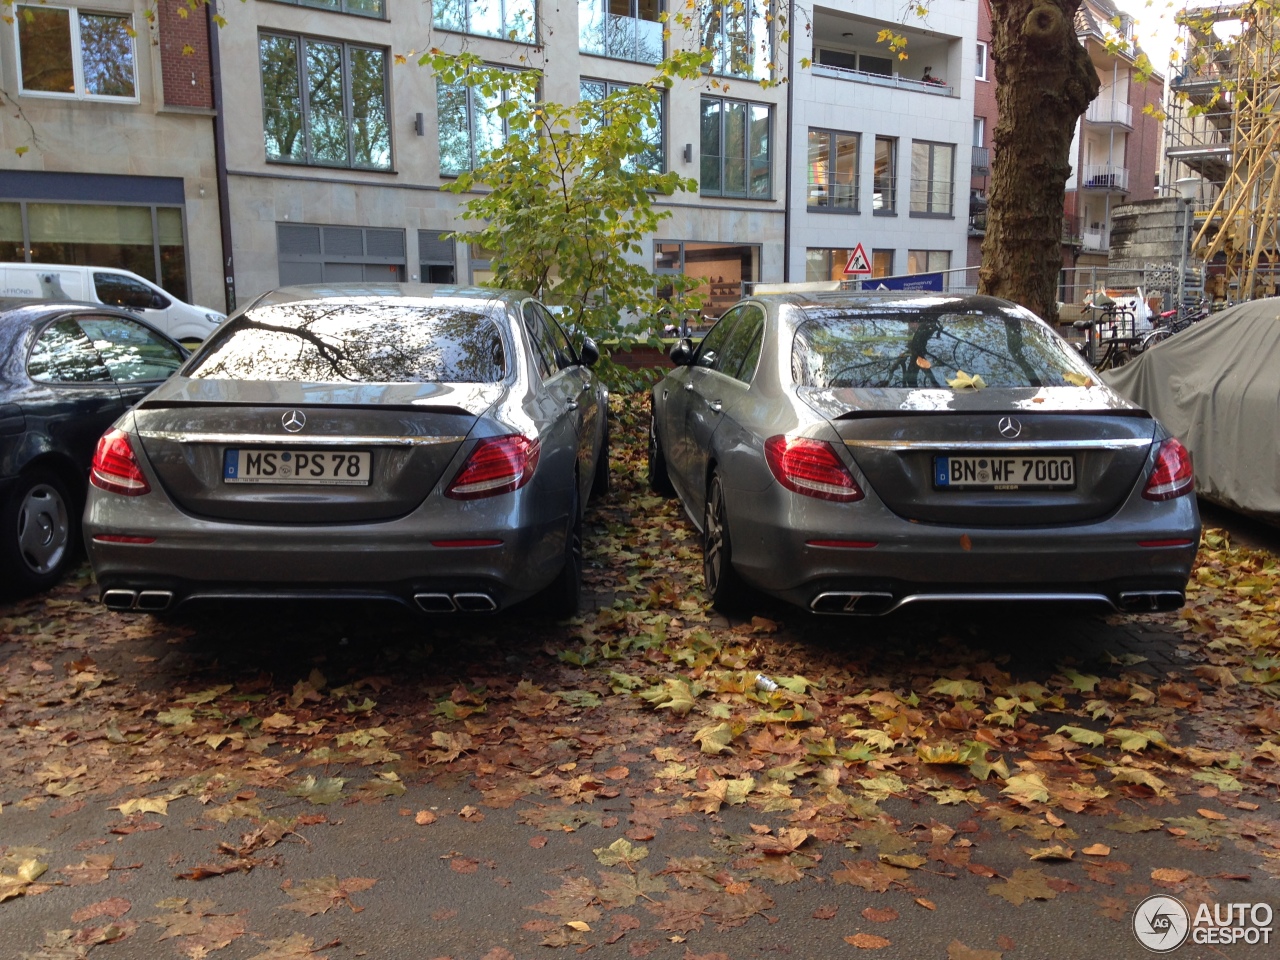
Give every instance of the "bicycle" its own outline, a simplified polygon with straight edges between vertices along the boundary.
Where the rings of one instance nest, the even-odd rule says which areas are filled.
[[[1086,347],[1085,358],[1099,371],[1118,368],[1126,363],[1142,350],[1142,337],[1137,336],[1136,319],[1132,310],[1114,304],[1093,308],[1101,311],[1098,317],[1074,321],[1073,328],[1086,331]],[[1099,346],[1102,351],[1099,357]]]

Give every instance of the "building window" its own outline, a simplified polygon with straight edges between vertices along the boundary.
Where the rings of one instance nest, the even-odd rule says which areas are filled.
[[[451,284],[456,283],[456,251],[454,242],[437,231],[418,230],[418,242],[420,271],[419,275],[422,282]]]
[[[441,176],[455,176],[474,169],[488,152],[501,148],[510,136],[508,125],[498,112],[498,105],[516,95],[507,90],[494,90],[489,93],[462,83],[446,84],[437,82],[437,96],[440,166]]]
[[[988,46],[986,42],[977,41],[976,48],[975,80],[988,81]]]
[[[916,141],[912,143],[910,211],[912,215],[937,216],[951,216],[953,212],[954,145]]]
[[[817,61],[820,65],[834,67],[838,69],[861,72],[890,78],[893,74],[893,59],[870,54],[819,47]]]
[[[439,29],[492,37],[523,43],[534,43],[536,36],[536,0],[433,0],[433,25]]]
[[[806,253],[806,282],[823,281],[842,281],[850,278],[843,270],[853,252],[853,248],[807,248]]]
[[[951,252],[947,250],[908,250],[907,274],[937,273],[944,272],[950,269]]]
[[[984,143],[985,127],[985,117],[973,117],[973,146],[978,147],[982,147]]]
[[[858,202],[859,182],[858,174],[860,138],[859,134],[810,129],[808,133],[808,195],[807,204],[810,209],[852,213],[859,212]]]
[[[15,10],[21,93],[91,99],[138,101],[132,17],[124,14],[85,11],[71,7],[17,5]]]
[[[664,49],[662,14],[662,0],[579,0],[580,52],[655,65],[662,60]]]
[[[277,253],[280,285],[344,282],[403,282],[406,274],[405,233],[403,229],[328,225],[277,223]]]
[[[872,278],[893,276],[894,249],[872,249]]]
[[[384,18],[384,0],[278,0],[282,2],[361,16]]]
[[[662,173],[665,168],[664,134],[665,100],[660,93],[656,103],[656,117],[650,117],[654,125],[644,127],[644,137],[647,147],[639,154],[627,160],[623,166],[629,170],[646,170],[653,173]],[[610,95],[626,89],[628,85],[602,80],[583,78],[580,82],[580,98],[584,101],[590,100],[601,101]],[[590,132],[598,122],[608,122],[607,112],[599,116],[597,120],[583,120],[584,133]]]
[[[707,0],[702,6],[700,17],[700,36],[704,46],[714,51],[709,70],[713,73],[748,79],[768,79],[773,58],[773,48],[769,6],[761,0]]]
[[[332,41],[265,33],[260,36],[260,58],[262,78],[266,160],[324,166],[389,170],[391,166],[390,131],[387,106],[386,50]]]
[[[771,109],[768,105],[703,96],[701,100],[701,141],[700,190],[701,195],[760,199],[771,199]]]
[[[877,137],[875,141],[873,196],[873,212],[887,214],[896,214],[896,188],[897,142],[896,138]]]

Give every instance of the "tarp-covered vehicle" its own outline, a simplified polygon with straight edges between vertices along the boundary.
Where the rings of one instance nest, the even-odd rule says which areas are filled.
[[[1197,492],[1210,501],[1280,524],[1280,297],[1239,304],[1148,350],[1131,363],[1102,375],[1109,385],[1156,416],[1193,454]]]

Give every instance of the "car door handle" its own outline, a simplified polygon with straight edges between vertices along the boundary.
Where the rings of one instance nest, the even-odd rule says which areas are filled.
[[[579,406],[578,402],[575,400],[569,400],[566,407],[570,410],[577,410]]]
[[[722,402],[718,400],[711,401],[708,401],[708,406],[712,412],[719,413],[722,411]]]

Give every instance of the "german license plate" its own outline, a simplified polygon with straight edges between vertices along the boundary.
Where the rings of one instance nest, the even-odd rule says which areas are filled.
[[[304,484],[321,485],[368,485],[370,481],[372,456],[370,451],[326,451],[282,449],[226,449],[224,456],[223,479],[225,483]]]
[[[1073,489],[1076,482],[1073,457],[1068,455],[1019,456],[1015,455],[985,455],[940,457],[934,459],[935,487],[942,489],[973,489],[1014,490],[1030,488],[1051,489]]]

